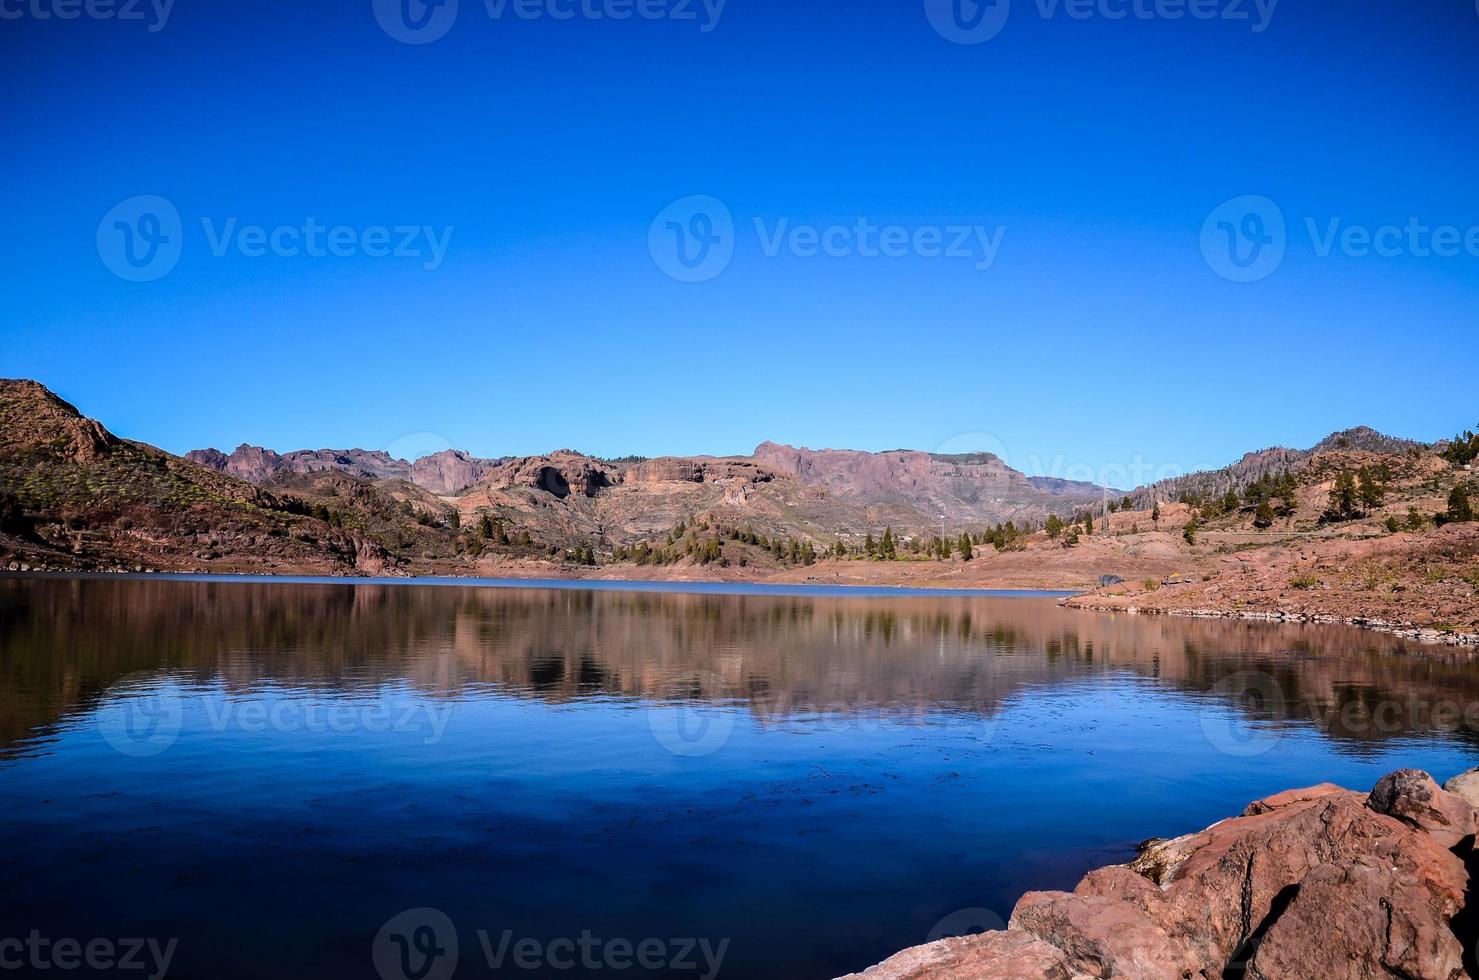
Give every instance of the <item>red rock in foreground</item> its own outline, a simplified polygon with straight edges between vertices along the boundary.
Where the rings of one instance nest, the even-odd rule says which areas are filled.
[[[1476,938],[1456,932],[1455,919],[1467,904],[1469,882],[1465,861],[1472,852],[1479,816],[1467,797],[1439,788],[1428,774],[1407,768],[1383,777],[1368,796],[1326,784],[1282,793],[1251,804],[1241,815],[1180,839],[1152,842],[1131,865],[1103,868],[1088,874],[1073,892],[1028,892],[1016,905],[1007,930],[945,940],[906,950],[854,977],[869,980],[923,980],[929,978],[1052,980],[1068,977],[1209,978],[1233,975],[1270,980],[1401,977],[1410,980],[1454,980],[1465,977],[1464,954]]]

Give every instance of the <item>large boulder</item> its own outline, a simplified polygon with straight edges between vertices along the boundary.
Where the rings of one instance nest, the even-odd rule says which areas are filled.
[[[1366,805],[1375,811],[1391,816],[1427,833],[1442,845],[1451,848],[1476,831],[1476,815],[1473,805],[1461,797],[1441,789],[1427,773],[1414,769],[1402,769],[1384,776],[1373,788]]]
[[[1443,784],[1442,790],[1460,797],[1466,801],[1472,806],[1479,807],[1479,768],[1473,768],[1452,777]]]
[[[1021,933],[1060,953],[1075,976],[1142,978],[1209,978],[1235,974],[1263,980],[1313,977],[1454,980],[1464,977],[1463,946],[1454,930],[1454,920],[1465,907],[1468,882],[1465,860],[1472,852],[1477,814],[1466,799],[1442,789],[1419,770],[1400,770],[1383,778],[1368,795],[1327,784],[1282,793],[1251,803],[1243,813],[1192,835],[1149,843],[1134,863],[1091,871],[1072,892],[1029,892],[1016,904],[1007,935]],[[968,937],[947,948],[903,960],[916,972],[863,974],[881,977],[992,977],[990,958],[1027,945],[1023,939]],[[972,972],[954,972],[954,963],[970,963]]]

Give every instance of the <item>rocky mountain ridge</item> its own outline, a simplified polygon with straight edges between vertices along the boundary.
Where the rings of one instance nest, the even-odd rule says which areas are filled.
[[[1332,433],[1312,447],[1302,450],[1276,446],[1248,453],[1232,464],[1215,470],[1201,471],[1170,478],[1137,489],[1129,495],[1134,505],[1148,507],[1157,502],[1182,500],[1188,497],[1217,497],[1230,491],[1241,492],[1257,480],[1307,468],[1318,456],[1341,452],[1367,452],[1382,455],[1398,455],[1425,449],[1424,443],[1386,435],[1364,425]]]
[[[214,448],[188,451],[184,458],[203,466],[260,485],[273,483],[285,475],[303,475],[334,470],[358,478],[376,480],[406,480],[437,494],[453,494],[469,487],[504,461],[478,458],[460,450],[446,450],[410,461],[391,457],[387,452],[358,449],[334,449],[300,450],[280,454],[272,450],[243,443],[229,455]]]

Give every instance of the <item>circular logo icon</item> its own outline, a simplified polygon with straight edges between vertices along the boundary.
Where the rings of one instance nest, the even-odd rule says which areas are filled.
[[[987,932],[1005,930],[1008,926],[1003,919],[990,909],[975,907],[958,910],[948,915],[935,924],[926,937],[926,943],[935,942],[942,939],[977,935]]]
[[[1200,244],[1205,261],[1214,272],[1230,281],[1244,283],[1262,280],[1273,274],[1281,265],[1287,251],[1287,228],[1282,210],[1269,198],[1256,195],[1246,195],[1226,201],[1211,212],[1202,226]]]
[[[386,446],[385,451],[392,459],[401,460],[413,463],[422,458],[453,449],[452,443],[444,436],[438,433],[426,432],[412,432],[396,438]]]
[[[113,684],[104,695],[96,714],[96,723],[103,738],[116,750],[125,756],[141,758],[157,755],[174,744],[182,728],[184,700],[179,685],[166,675],[145,672],[127,675]]]
[[[397,914],[386,922],[375,937],[372,948],[372,962],[381,980],[449,980],[456,970],[458,958],[458,939],[455,927],[449,917],[441,910],[430,908],[415,908]]]
[[[1273,749],[1283,735],[1278,724],[1287,718],[1286,701],[1281,687],[1275,678],[1263,671],[1239,671],[1221,679],[1210,689],[1207,702],[1200,711],[1200,723],[1205,735],[1213,746],[1226,755],[1243,758],[1262,755]]]
[[[952,457],[964,478],[969,479],[978,496],[984,493],[988,497],[998,497],[1008,490],[1013,475],[1007,447],[995,434],[982,431],[968,431],[955,434],[937,445],[929,452],[936,457]],[[995,457],[1001,465],[995,464],[987,457]]]
[[[183,230],[179,212],[170,200],[154,195],[139,195],[120,202],[107,212],[98,225],[96,237],[97,251],[105,266],[121,279],[133,282],[148,282],[157,280],[168,274],[179,261],[183,244]]]
[[[459,0],[372,0],[372,7],[377,23],[388,36],[401,43],[417,45],[430,43],[440,39],[448,33],[457,19]]]
[[[702,282],[718,276],[731,262],[735,245],[735,232],[732,214],[723,202],[709,195],[690,195],[672,202],[658,214],[651,224],[648,237],[649,252],[658,268],[673,279],[684,282]]]
[[[733,732],[735,717],[730,701],[728,685],[714,673],[704,673],[681,691],[675,691],[671,700],[652,704],[647,710],[648,725],[657,741],[674,755],[686,757],[702,757],[717,751],[727,743]]]
[[[993,39],[1004,29],[1010,13],[1010,0],[924,0],[926,16],[935,31],[942,37],[954,43],[966,45],[978,44]]]

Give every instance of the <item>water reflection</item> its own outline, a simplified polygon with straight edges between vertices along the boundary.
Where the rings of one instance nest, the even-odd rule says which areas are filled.
[[[65,715],[88,710],[120,679],[163,671],[182,684],[214,684],[236,696],[274,683],[335,697],[361,697],[398,682],[433,698],[477,697],[480,692],[557,704],[597,698],[738,703],[763,724],[782,724],[798,716],[906,717],[945,711],[992,717],[1009,701],[1035,689],[1116,671],[1139,675],[1164,688],[1226,704],[1249,719],[1314,723],[1331,738],[1358,749],[1362,742],[1436,731],[1473,739],[1479,723],[1479,669],[1472,654],[1334,626],[1280,626],[1222,621],[1100,615],[1060,609],[1052,601],[964,597],[854,598],[351,585],[52,580],[31,581],[0,578],[0,751],[17,752]]]
[[[526,940],[544,951],[584,934],[675,951],[684,936],[722,947],[724,980],[827,977],[855,970],[932,936],[942,924],[1003,919],[1025,889],[1070,887],[1088,868],[1129,858],[1136,840],[1199,829],[1271,791],[1327,780],[1363,787],[1397,765],[1419,765],[1442,777],[1473,765],[1479,671],[1469,655],[1342,628],[1092,615],[1038,598],[720,595],[420,586],[0,578],[0,843],[10,887],[0,889],[0,940],[13,935],[178,939],[170,976],[223,978],[361,976],[434,918],[437,938],[461,934],[460,976],[490,975],[481,938]],[[547,961],[519,975],[566,976]]]

